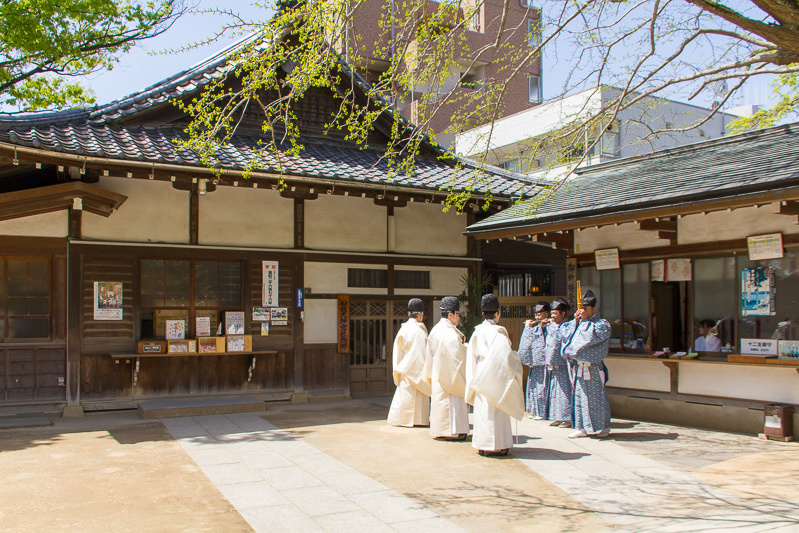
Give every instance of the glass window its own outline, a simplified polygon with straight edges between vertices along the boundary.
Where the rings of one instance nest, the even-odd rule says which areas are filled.
[[[528,44],[532,47],[536,47],[540,45],[542,40],[541,26],[539,21],[532,19],[528,19]]]
[[[736,293],[741,303],[737,304],[739,316],[739,330],[740,338],[755,338],[799,340],[799,253],[786,253],[784,258],[774,260],[751,262],[747,256],[739,256],[737,261],[738,269],[737,274],[743,276],[744,269],[751,269],[757,267],[766,267],[773,276],[775,287],[774,309],[761,311],[770,313],[766,316],[754,316],[751,311],[744,315],[743,308],[742,279]]]
[[[541,80],[540,76],[529,75],[528,78],[528,101],[531,103],[540,103],[542,100],[542,93]]]
[[[12,339],[21,340],[50,338],[50,258],[8,258],[0,258],[0,342]]]
[[[736,276],[736,259],[732,257],[720,258],[697,259],[693,261],[694,318],[692,344],[692,349],[697,350],[705,346],[714,347],[718,345],[720,351],[732,350],[736,345],[736,326],[737,302],[736,295],[738,291]],[[700,336],[714,335],[719,339],[719,343],[712,342],[708,345],[703,341],[697,342]],[[708,321],[713,323],[713,327],[699,333],[699,321]]]
[[[209,317],[211,321],[211,333],[216,332],[222,312],[242,310],[242,263],[237,261],[152,260],[146,259],[141,261],[141,306],[140,321],[142,337],[164,337],[166,320],[186,320],[186,333],[188,337],[196,335],[195,317]]]
[[[649,263],[640,263],[638,264],[626,264],[622,266],[623,284],[623,314],[624,318],[622,336],[622,342],[625,349],[633,350],[650,349],[649,336]]]

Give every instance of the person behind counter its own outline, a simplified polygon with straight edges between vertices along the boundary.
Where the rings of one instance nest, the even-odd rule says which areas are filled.
[[[698,327],[699,335],[696,339],[694,345],[694,352],[719,352],[721,349],[721,342],[717,335],[716,325],[714,321],[707,319],[699,320]]]

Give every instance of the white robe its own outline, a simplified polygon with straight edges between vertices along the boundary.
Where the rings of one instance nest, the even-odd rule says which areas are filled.
[[[522,419],[524,412],[524,402],[522,382],[522,365],[517,353],[512,350],[510,339],[505,328],[497,325],[491,320],[486,320],[476,327],[467,347],[466,388],[466,401],[474,406],[472,446],[480,450],[500,450],[513,447],[513,439],[510,418]]]
[[[433,327],[428,338],[428,344],[432,359],[430,430],[430,434],[435,437],[452,437],[469,433],[468,407],[464,399],[465,389],[465,374],[466,350],[464,334],[447,318],[442,319]]]
[[[419,322],[414,318],[410,318],[407,322],[402,324],[393,345],[393,372],[394,382],[397,387],[390,408],[387,420],[389,424],[408,427],[429,425],[430,402],[429,398],[431,393],[430,380],[430,356],[427,344],[427,330],[423,323]]]

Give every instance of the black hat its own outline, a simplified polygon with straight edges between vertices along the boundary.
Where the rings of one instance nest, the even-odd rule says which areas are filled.
[[[550,311],[550,306],[547,302],[543,301],[539,301],[537,305],[535,306],[534,311],[535,313],[539,313],[546,312]]]
[[[499,311],[499,301],[496,295],[490,293],[482,296],[481,303],[481,308],[483,313],[495,313]]]
[[[569,311],[570,306],[568,302],[562,298],[556,298],[551,305],[551,309],[553,310],[567,312]]]
[[[408,303],[408,313],[417,313],[424,312],[424,304],[422,300],[418,298],[412,298]]]
[[[587,306],[596,307],[597,302],[597,298],[591,290],[587,290],[584,294],[582,300],[582,305]]]
[[[447,311],[448,313],[452,313],[459,312],[460,308],[460,302],[458,298],[454,296],[447,296],[442,299],[439,307],[441,311]]]

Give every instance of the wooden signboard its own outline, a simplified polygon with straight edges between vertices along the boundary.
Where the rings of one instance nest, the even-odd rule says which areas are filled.
[[[349,324],[350,320],[349,295],[338,295],[337,302],[337,353],[349,353],[350,349],[350,329]]]

